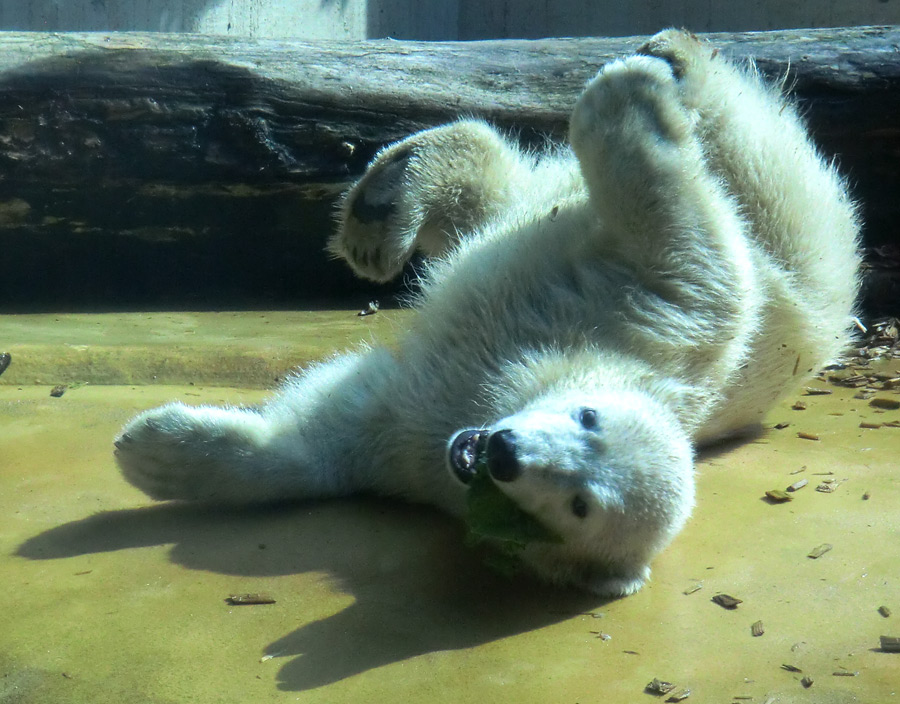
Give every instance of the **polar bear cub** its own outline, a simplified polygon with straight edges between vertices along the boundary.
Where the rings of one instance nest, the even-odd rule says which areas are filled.
[[[114,444],[124,477],[154,499],[238,503],[321,498],[368,492],[432,504],[461,517],[476,464],[484,462],[498,490],[561,538],[561,543],[531,543],[521,552],[524,563],[544,579],[608,595],[632,594],[647,580],[651,559],[682,529],[694,502],[693,453],[696,446],[759,424],[763,414],[814,370],[836,357],[845,345],[858,284],[857,217],[842,180],[814,149],[793,107],[749,69],[735,67],[706,44],[686,33],[666,30],[628,58],[610,63],[588,84],[570,116],[570,148],[539,155],[524,153],[483,122],[463,121],[417,134],[382,151],[343,202],[340,227],[329,246],[362,276],[381,281],[394,277],[416,250],[430,256],[417,314],[395,351],[376,347],[338,356],[299,373],[259,409],[196,407],[174,404],[143,413],[128,424]]]

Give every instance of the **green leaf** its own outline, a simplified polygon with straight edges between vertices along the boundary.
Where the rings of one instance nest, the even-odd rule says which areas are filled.
[[[532,542],[543,542],[562,543],[562,538],[520,507],[497,487],[488,474],[485,465],[480,463],[467,493],[467,522],[470,539],[476,542],[488,540],[501,542],[511,553],[520,550]]]

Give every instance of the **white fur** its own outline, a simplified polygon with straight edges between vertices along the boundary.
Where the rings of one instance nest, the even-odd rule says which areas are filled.
[[[395,353],[380,348],[342,356],[300,372],[260,411],[167,406],[146,412],[129,423],[115,444],[124,477],[156,499],[188,499],[231,503],[334,496],[366,491],[430,503],[462,516],[467,488],[447,470],[448,444],[465,428],[481,428],[515,438],[515,478],[495,481],[502,491],[564,538],[562,545],[533,544],[522,557],[541,577],[606,594],[631,594],[649,577],[649,562],[681,529],[693,505],[692,447],[758,423],[768,409],[844,348],[857,286],[857,220],[841,179],[817,154],[793,108],[750,69],[738,69],[685,32],[660,33],[635,56],[610,64],[588,85],[572,113],[569,149],[542,155],[523,154],[486,124],[470,120],[423,132],[383,151],[343,202],[340,228],[329,246],[360,274],[379,281],[394,277],[416,249],[432,257],[418,304],[420,312]],[[582,423],[586,408],[595,411],[596,425]]]

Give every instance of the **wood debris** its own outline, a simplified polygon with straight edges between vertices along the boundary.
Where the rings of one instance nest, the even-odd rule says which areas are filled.
[[[893,317],[888,317],[870,323],[867,332],[867,336],[856,352],[859,357],[865,359],[874,359],[886,357],[900,358],[900,320]]]
[[[691,692],[690,688],[683,688],[672,694],[664,701],[669,702],[680,702],[686,699],[690,696]]]
[[[787,671],[797,673],[802,673],[802,669],[790,664],[781,664],[781,668]]]
[[[832,673],[833,676],[854,677],[859,675],[859,671],[851,671],[844,669],[840,670],[837,670]]]
[[[833,375],[828,378],[830,382],[840,386],[852,388],[859,388],[867,386],[869,383],[869,379],[867,376],[860,374],[856,374],[851,376],[847,376],[842,378]]]
[[[878,612],[882,617],[887,618],[891,616],[892,612],[889,607],[883,605],[878,608]]]
[[[809,688],[813,685],[814,681],[812,677],[808,675],[806,675],[801,679],[801,683],[804,688]]]
[[[743,603],[742,600],[727,594],[721,593],[711,597],[713,602],[727,609],[731,610],[736,609],[739,604]]]
[[[797,433],[798,438],[810,440],[815,441],[819,441],[819,436],[813,433],[803,432],[802,431]]]
[[[833,545],[828,543],[824,543],[817,546],[810,551],[806,556],[812,559],[817,559],[833,549]]]
[[[878,429],[882,427],[882,423],[876,423],[865,421],[859,422],[859,427],[865,429]]]
[[[693,585],[684,590],[683,593],[685,595],[689,595],[698,591],[703,588],[702,582]]]
[[[57,385],[53,387],[50,392],[50,397],[58,398],[62,396],[67,390],[67,385]]]
[[[824,388],[809,387],[805,387],[804,390],[805,395],[811,396],[818,395],[829,395],[833,393],[833,390]]]
[[[833,493],[840,485],[844,480],[840,481],[833,478],[824,480],[816,487],[816,491],[823,493]]]
[[[869,405],[875,408],[886,410],[895,410],[900,409],[900,400],[892,398],[876,396],[869,401]]]
[[[765,493],[766,498],[773,503],[782,503],[792,501],[793,497],[788,493],[782,490],[776,490],[767,490]]]
[[[272,604],[277,603],[275,599],[267,594],[259,593],[248,593],[246,594],[236,594],[228,596],[224,601],[230,605],[253,605]]]
[[[862,500],[868,500],[871,498],[871,494],[869,491],[865,491],[862,496]]]
[[[808,479],[801,479],[787,487],[787,492],[795,492],[804,487],[808,484]]]
[[[652,694],[659,695],[667,694],[673,691],[677,685],[673,683],[655,678],[645,686],[645,691]]]
[[[373,300],[368,303],[366,308],[358,312],[356,316],[363,317],[373,315],[378,312],[380,305],[377,300]]]
[[[805,410],[807,409],[807,405],[805,402],[798,400],[791,406],[792,410]]]
[[[885,652],[900,653],[900,637],[894,636],[888,636],[882,635],[880,638],[880,642],[881,650]]]
[[[786,422],[781,422],[774,425],[774,429],[779,430],[789,427],[790,423]]]
[[[751,625],[751,635],[754,637],[758,637],[764,634],[765,630],[763,622],[760,619]]]

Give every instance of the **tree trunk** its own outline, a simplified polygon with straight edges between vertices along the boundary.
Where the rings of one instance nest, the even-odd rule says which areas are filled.
[[[207,305],[264,304],[363,291],[340,268],[320,255],[336,193],[359,172],[380,146],[417,130],[465,115],[477,115],[516,132],[526,144],[564,138],[569,112],[583,85],[605,62],[633,51],[646,37],[432,43],[385,41],[312,43],[182,35],[0,33],[0,307],[57,307],[62,300],[100,305]],[[707,35],[728,56],[754,59],[762,72],[791,86],[823,151],[837,157],[863,203],[870,243],[897,242],[895,224],[900,216],[900,27],[882,27]]]

